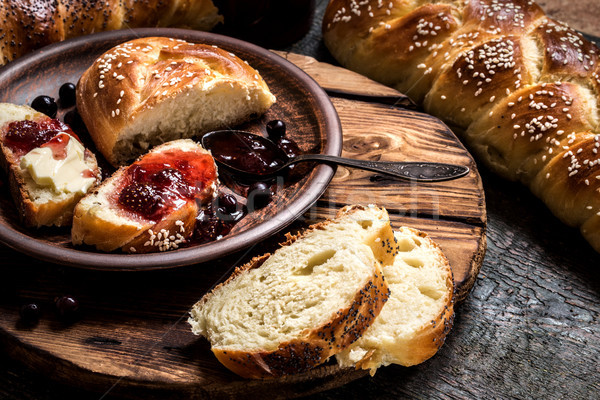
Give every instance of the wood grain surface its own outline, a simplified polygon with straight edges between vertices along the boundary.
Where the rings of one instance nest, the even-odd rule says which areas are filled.
[[[600,255],[592,250],[576,230],[566,227],[548,212],[542,203],[521,185],[505,181],[481,167],[480,171],[486,196],[488,246],[479,277],[466,299],[456,307],[457,314],[453,330],[437,355],[423,364],[409,368],[391,366],[380,369],[374,377],[348,378],[348,384],[332,389],[322,379],[307,383],[300,395],[320,391],[316,394],[305,396],[306,400],[371,399],[597,399],[600,392],[600,365],[597,360],[600,351]],[[10,358],[5,343],[0,354],[0,399],[99,399],[120,398],[115,381],[101,393],[57,381],[54,376],[61,373],[63,365],[47,373],[32,370],[17,359]],[[596,0],[569,2],[565,0],[541,0],[550,16],[560,17],[561,13],[573,27],[591,35],[600,35]],[[311,31],[301,40],[282,50],[309,55],[321,61],[333,62],[324,46],[320,34],[320,22],[327,0],[317,0],[317,12]],[[15,266],[3,252],[0,256],[2,270],[18,269],[22,280],[0,281],[0,298],[4,303],[19,290],[23,297],[33,295],[28,285],[44,283],[19,263]],[[98,282],[104,297],[120,290],[120,278],[112,281],[108,277]],[[57,280],[67,278],[59,289],[66,289],[79,277],[70,275],[70,269],[59,268]],[[133,394],[137,398],[176,398],[158,390],[149,393],[140,389]],[[162,320],[165,314],[161,306],[156,308],[156,320]],[[36,262],[32,267],[42,270],[55,267]],[[147,284],[145,278],[134,283],[138,286]],[[47,295],[39,299],[48,302]],[[56,335],[66,328],[57,329]]]
[[[82,385],[101,391],[119,381],[113,392],[128,395],[133,391],[158,390],[174,395],[220,398],[252,394],[256,396],[269,395],[275,398],[296,397],[338,386],[367,374],[363,371],[341,370],[331,363],[308,373],[267,382],[241,379],[221,366],[212,354],[206,341],[193,336],[187,323],[187,309],[235,266],[274,247],[283,240],[282,233],[247,250],[215,261],[170,271],[135,273],[60,269],[54,264],[45,265],[17,254],[6,248],[0,248],[8,269],[1,289],[7,296],[0,304],[0,339],[11,356],[44,373],[53,373],[54,378],[72,385]],[[486,217],[482,183],[472,158],[449,129],[437,119],[420,112],[385,103],[388,98],[403,101],[402,95],[356,74],[337,70],[331,75],[332,67],[304,56],[282,54],[301,67],[308,64],[321,85],[343,95],[332,100],[342,125],[344,139],[342,155],[350,158],[389,161],[438,161],[470,166],[472,172],[458,180],[436,183],[406,182],[360,170],[339,167],[327,190],[314,206],[296,221],[292,231],[334,215],[340,207],[349,204],[375,204],[387,207],[394,227],[406,225],[428,232],[442,247],[453,268],[457,301],[463,300],[475,281],[484,255]],[[53,315],[51,299],[67,292],[78,298],[85,309],[81,319],[66,326]],[[23,327],[18,314],[19,305],[25,302],[38,302],[47,310],[39,324],[33,327]],[[322,386],[306,388],[306,383],[321,380]],[[359,86],[362,93],[354,93]]]

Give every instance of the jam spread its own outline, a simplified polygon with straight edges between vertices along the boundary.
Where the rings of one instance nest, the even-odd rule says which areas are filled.
[[[61,132],[55,136],[45,143],[40,146],[42,148],[50,148],[52,152],[52,155],[55,160],[64,160],[67,155],[67,145],[70,139],[69,135]]]
[[[212,157],[208,154],[178,150],[171,150],[158,153],[150,153],[129,167],[125,173],[122,188],[118,195],[118,202],[121,207],[149,220],[158,221],[169,211],[180,207],[191,201],[207,202],[202,197],[216,180],[216,171]]]
[[[247,213],[245,206],[238,210],[228,210],[216,204],[210,204],[201,210],[196,219],[192,240],[193,243],[202,244],[214,241],[220,239],[229,233],[236,223],[240,221]],[[219,200],[223,197],[220,195]]]
[[[287,157],[281,151],[274,143],[265,138],[244,132],[240,131],[231,131],[233,132],[220,135],[212,135],[210,139],[210,149],[216,160],[234,168],[239,170],[261,174],[268,174],[277,170],[287,161]]]
[[[60,121],[55,119],[48,119],[38,122],[27,120],[13,122],[9,124],[5,137],[5,145],[11,149],[17,156],[21,156],[36,148],[37,148],[48,142],[58,134],[64,132],[78,139],[76,134],[66,125]]]

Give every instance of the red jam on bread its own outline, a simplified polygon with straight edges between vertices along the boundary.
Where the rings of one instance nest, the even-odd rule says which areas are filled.
[[[22,156],[35,148],[39,147],[48,142],[62,132],[66,133],[73,137],[77,138],[77,135],[67,125],[56,119],[48,119],[38,122],[29,120],[17,121],[9,123],[4,140],[5,145],[10,148],[15,155]]]
[[[184,205],[186,202],[198,200],[201,204],[206,202],[206,194],[208,189],[212,194],[214,182],[217,178],[217,172],[212,157],[207,153],[186,152],[181,150],[174,149],[165,152],[157,153],[150,153],[127,168],[122,181],[122,187],[118,194],[117,200],[120,207],[138,215],[145,219],[157,221],[163,218],[165,214]]]

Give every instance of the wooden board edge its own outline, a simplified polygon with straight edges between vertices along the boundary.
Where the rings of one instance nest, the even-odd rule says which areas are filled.
[[[57,384],[76,387],[87,392],[95,392],[102,398],[106,395],[114,395],[125,398],[151,398],[220,399],[265,397],[265,380],[239,378],[226,387],[212,384],[202,385],[197,382],[189,383],[150,381],[110,375],[91,370],[56,356],[44,350],[39,349],[18,340],[0,327],[0,347],[9,357],[33,372],[41,374]],[[269,393],[269,398],[273,400],[303,397],[339,387],[368,375],[368,371],[349,368],[342,368],[330,362],[305,373],[286,376],[273,380],[275,391]],[[73,374],[78,374],[79,378],[73,381]],[[49,363],[47,359],[52,359],[56,363]],[[309,379],[311,384],[307,385]]]

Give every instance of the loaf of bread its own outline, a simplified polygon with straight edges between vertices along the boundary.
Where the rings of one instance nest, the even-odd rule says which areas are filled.
[[[0,164],[8,176],[10,189],[20,217],[25,225],[30,227],[53,226],[69,226],[72,220],[75,204],[90,190],[99,183],[101,177],[95,156],[81,144],[74,132],[65,124],[36,111],[30,107],[0,102]]]
[[[314,225],[302,234],[292,237],[272,254],[261,256],[236,269],[229,279],[204,296],[192,309],[189,321],[195,334],[199,334],[210,340],[212,351],[221,363],[234,372],[247,378],[269,378],[306,371],[322,363],[357,340],[379,313],[389,295],[387,284],[381,272],[380,260],[386,265],[393,263],[397,248],[386,210],[380,208],[353,206],[343,208],[333,220]]]
[[[108,51],[96,60],[92,66],[84,72],[77,86],[77,107],[98,149],[110,163],[116,166],[123,164],[156,145],[167,141],[195,136],[215,129],[231,127],[263,113],[274,103],[275,98],[258,72],[238,57],[215,46],[191,43],[164,37],[146,37],[124,43]]]
[[[88,244],[107,252],[119,249],[128,253],[145,253],[177,249],[191,237],[199,209],[212,200],[216,190],[217,178],[216,166],[211,155],[198,144],[189,139],[181,139],[158,146],[129,166],[120,168],[97,188],[79,201],[75,208],[72,229],[72,241],[74,245]]]
[[[452,327],[454,314],[453,302],[454,286],[451,268],[440,247],[424,233],[408,227],[401,227],[395,234],[398,246],[398,253],[394,263],[383,267],[383,273],[391,293],[381,312],[374,322],[357,341],[336,356],[339,365],[343,367],[353,367],[370,370],[372,376],[380,366],[392,364],[411,366],[421,363],[433,356],[443,344],[448,333]]]
[[[75,37],[104,31],[145,27],[176,27],[203,30],[210,30],[223,19],[211,0],[106,0],[96,1],[74,0],[39,1],[4,0],[0,4],[0,66],[43,46]]]
[[[535,2],[528,0],[482,0],[411,2],[395,0],[377,1],[331,0],[324,17],[323,32],[326,46],[342,65],[404,92],[423,105],[425,111],[439,117],[458,133],[481,161],[504,177],[524,183],[565,223],[578,228],[593,247],[600,252],[600,136],[598,106],[600,87],[599,49],[580,34],[564,24],[547,17]]]

